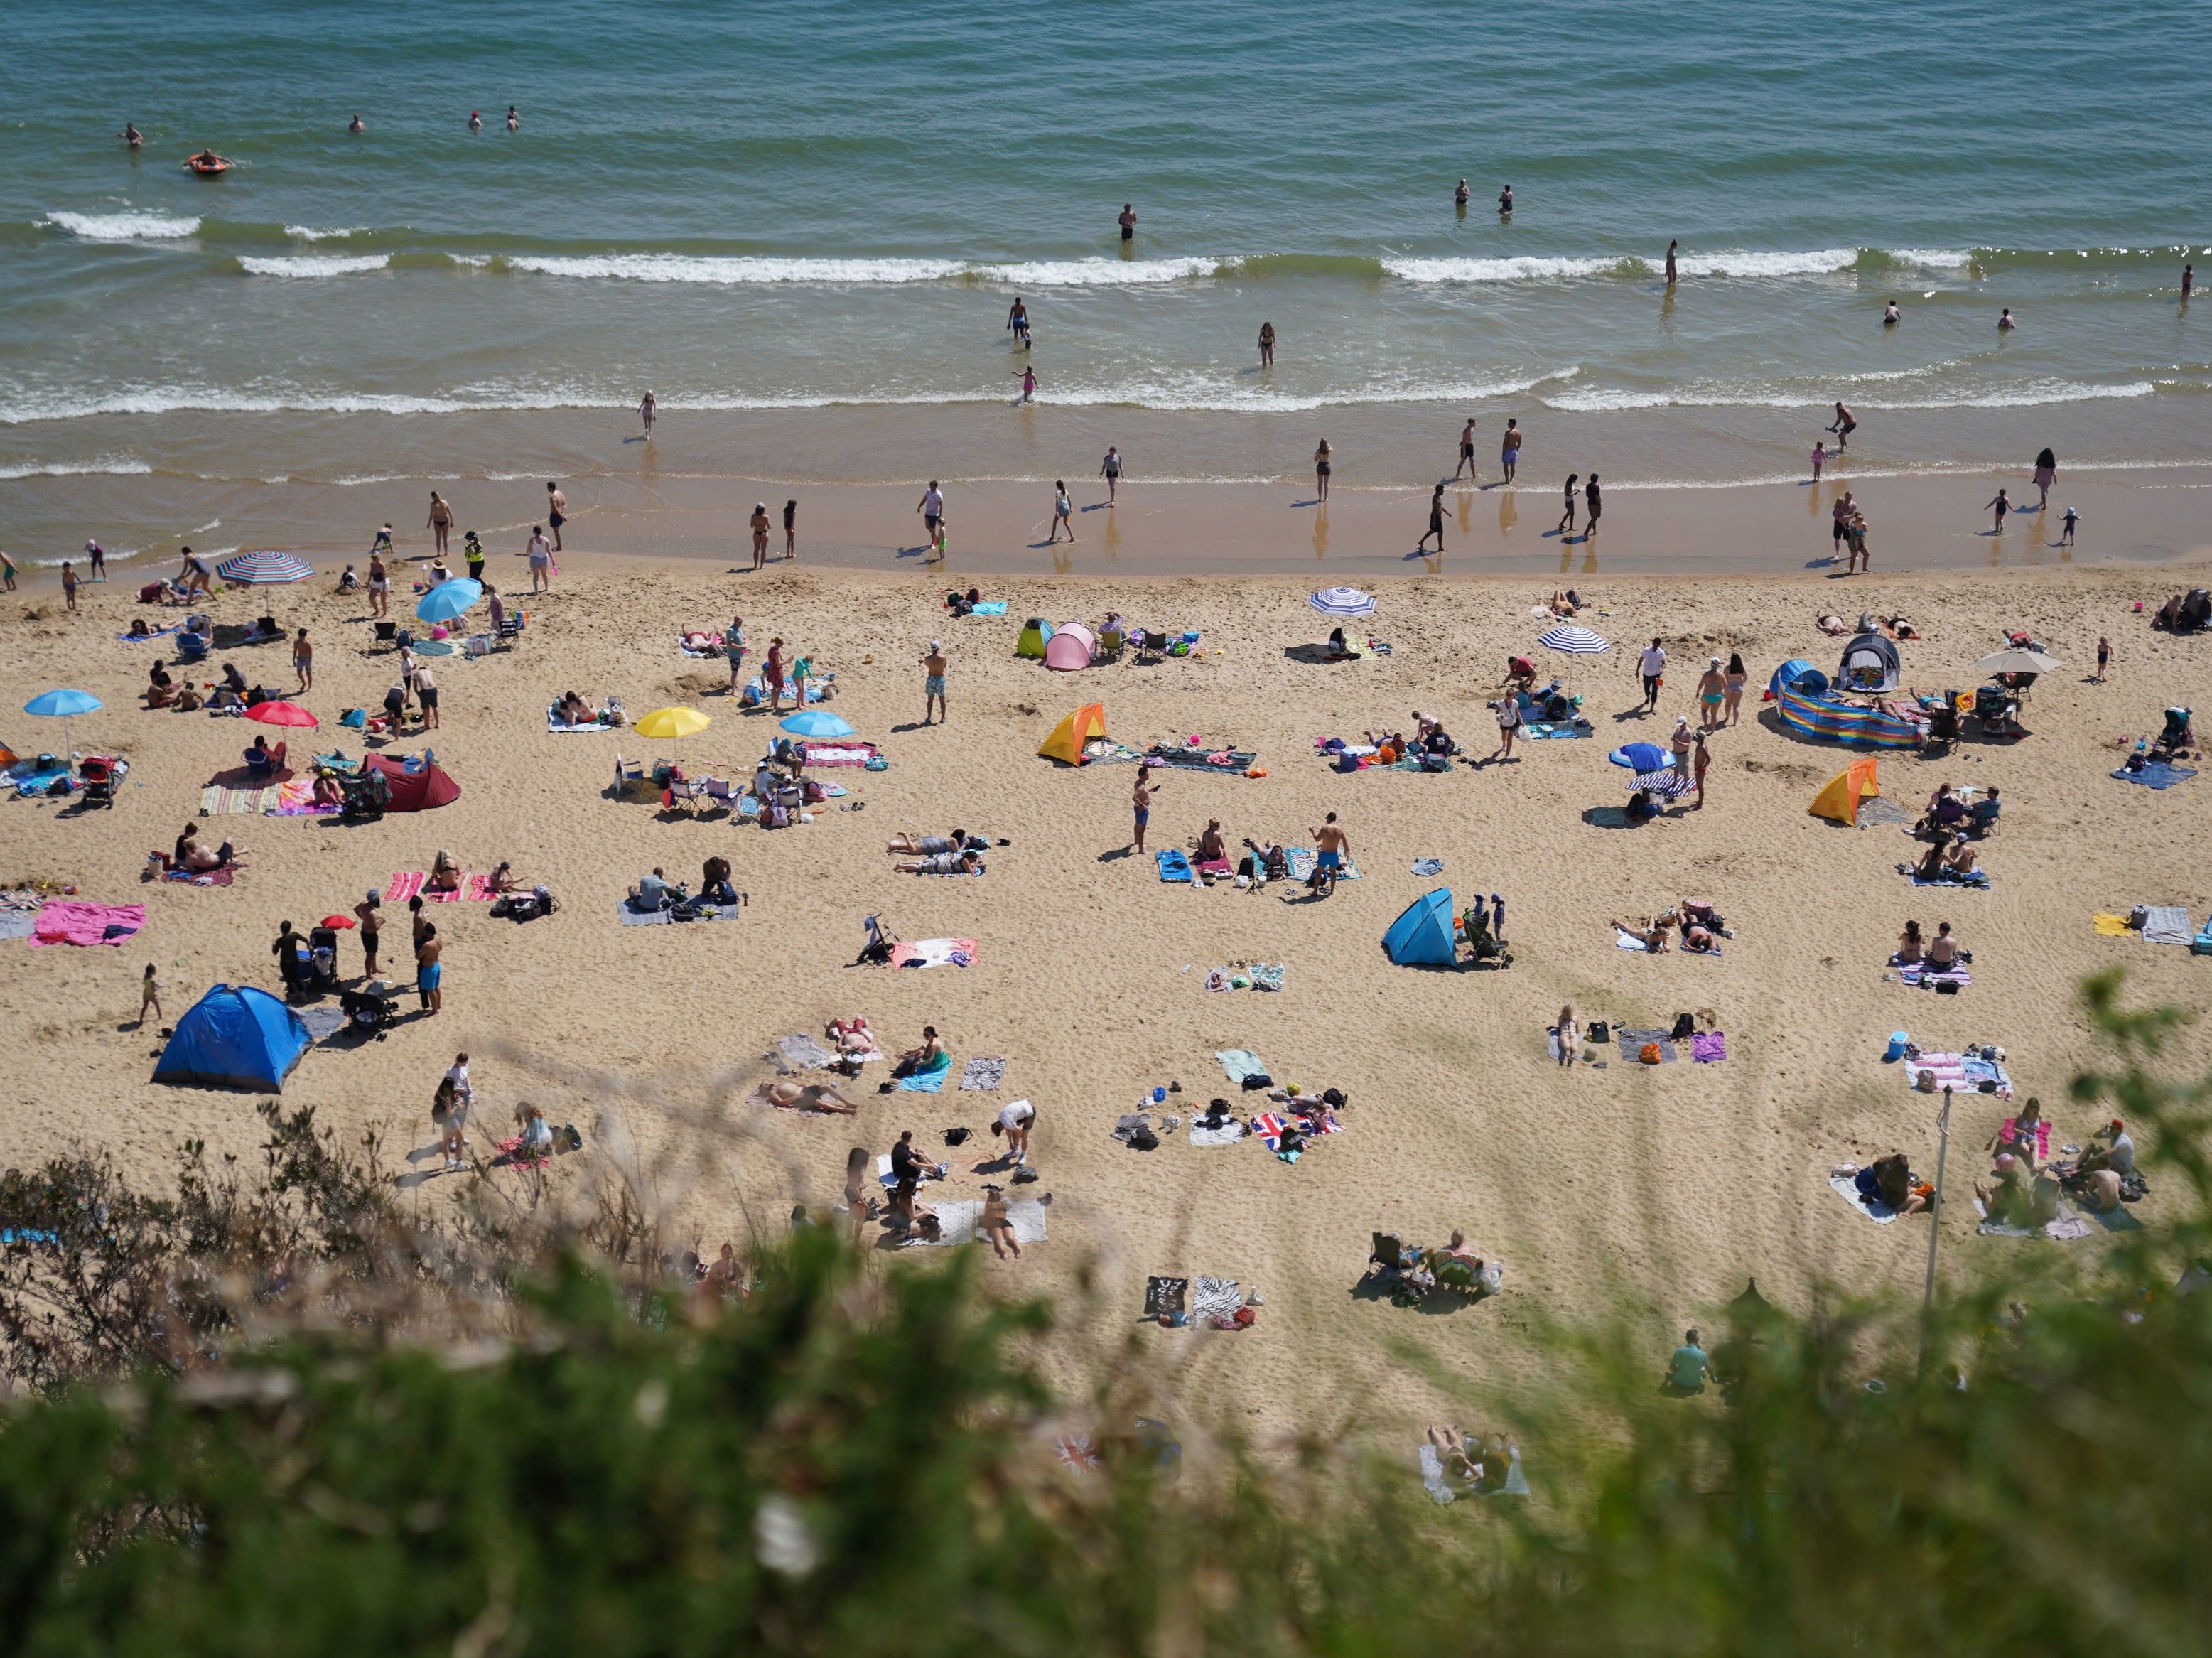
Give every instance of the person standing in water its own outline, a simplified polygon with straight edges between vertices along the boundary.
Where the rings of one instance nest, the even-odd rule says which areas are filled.
[[[1328,440],[1324,439],[1318,443],[1314,457],[1314,464],[1316,478],[1317,502],[1325,504],[1328,497],[1330,481],[1333,467],[1332,462],[1333,450]]]
[[[2008,332],[2015,329],[2018,325],[2008,307],[2002,309],[1997,326],[2000,332]]]
[[[1435,537],[1437,554],[1443,552],[1444,503],[1443,499],[1444,485],[1440,483],[1435,486],[1429,510],[1429,527],[1417,544],[1417,551],[1425,547],[1430,537]]]
[[[2182,276],[2180,294],[2182,301],[2185,304],[2191,297],[2193,290],[2193,263],[2185,262]]]
[[[105,550],[95,539],[88,539],[84,548],[89,562],[90,580],[103,583],[107,580]]]
[[[126,120],[126,125],[120,136],[125,138],[128,146],[133,149],[143,147],[143,136],[132,122]]]
[[[567,520],[567,503],[564,494],[553,481],[547,481],[545,487],[548,493],[548,523],[552,533],[552,551],[556,554],[564,550],[562,537],[562,527]]]
[[[1900,309],[1897,301],[1893,300],[1887,304],[1882,319],[1884,327],[1894,326],[1898,325],[1901,318]]]
[[[2036,459],[2033,480],[2039,490],[2039,512],[2047,507],[2048,491],[2056,477],[2056,462],[2054,452],[2048,446],[2040,451]]]
[[[649,388],[642,398],[639,409],[645,439],[649,441],[652,438],[657,417],[657,400],[653,392]]]
[[[1501,462],[1504,483],[1509,486],[1515,482],[1518,458],[1523,438],[1516,419],[1509,418],[1501,442]]]
[[[1555,529],[1555,533],[1570,538],[1573,532],[1579,474],[1570,474],[1564,486],[1563,515]]]
[[[450,504],[444,501],[436,490],[430,491],[430,502],[426,526],[434,531],[435,554],[441,558],[447,554],[453,515]]]
[[[1477,481],[1474,452],[1474,435],[1477,423],[1475,416],[1468,416],[1459,437],[1459,459],[1453,477],[1455,482],[1464,471],[1471,482]]]
[[[1455,208],[1463,214],[1470,202],[1471,191],[1468,179],[1462,177],[1455,187],[1454,198]]]
[[[1514,210],[1514,196],[1512,187],[1508,183],[1503,188],[1498,199],[1498,213],[1501,218],[1510,216]]]
[[[472,110],[467,122],[467,129],[472,132],[480,131],[483,125],[479,112]]]
[[[796,562],[796,523],[798,503],[795,498],[787,498],[782,511],[783,527],[786,538],[786,562]]]
[[[1073,545],[1075,540],[1072,525],[1072,505],[1064,481],[1056,480],[1054,508],[1054,520],[1048,544],[1052,544],[1056,542],[1060,530],[1066,529],[1068,543]]]
[[[1827,456],[1824,441],[1817,439],[1811,456],[1812,482],[1817,489]]]
[[[915,510],[924,516],[928,539],[933,547],[938,543],[939,527],[944,516],[945,501],[938,480],[932,478]]]
[[[1677,258],[1679,241],[1670,240],[1664,264],[1664,281],[1668,287],[1675,286],[1677,280]]]
[[[1993,534],[2001,534],[2004,528],[2005,519],[2011,508],[2006,489],[2001,487],[1990,502],[1985,504],[1985,509],[1993,511]]]
[[[1012,332],[1018,344],[1025,349],[1032,344],[1030,321],[1024,300],[1017,295],[1011,306],[1006,327]]]
[[[1600,481],[1597,474],[1592,473],[1588,477],[1583,492],[1586,512],[1586,527],[1583,538],[1586,543],[1593,539],[1597,531],[1602,508]]]
[[[1122,474],[1123,465],[1117,448],[1110,445],[1103,460],[1100,473],[1108,482],[1109,493],[1109,507],[1115,506],[1119,478]]]
[[[1258,337],[1261,367],[1272,367],[1274,362],[1276,332],[1272,321],[1263,321]]]
[[[1018,404],[1026,404],[1032,402],[1037,382],[1033,367],[1026,366],[1016,375],[1021,381],[1021,393]]]
[[[1125,202],[1117,221],[1120,228],[1120,240],[1125,243],[1132,242],[1135,231],[1137,217],[1131,203]]]
[[[1835,420],[1826,430],[1836,434],[1838,439],[1835,452],[1839,454],[1847,447],[1848,435],[1855,429],[1857,423],[1854,416],[1842,402],[1838,401],[1834,404]]]
[[[506,128],[510,132],[518,131],[520,124],[518,108],[511,104],[506,115]]]
[[[359,114],[356,113],[352,116],[347,130],[349,134],[358,135],[366,132],[365,125]]]

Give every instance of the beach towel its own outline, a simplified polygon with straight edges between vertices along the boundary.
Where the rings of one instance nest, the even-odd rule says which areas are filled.
[[[1724,1032],[1696,1032],[1691,1039],[1692,1058],[1694,1062],[1709,1063],[1723,1061],[1727,1056]]]
[[[666,926],[675,925],[671,910],[639,911],[625,898],[617,900],[618,918],[622,925],[628,926]],[[724,920],[735,921],[740,918],[742,909],[738,906],[702,906],[695,918],[700,921]]]
[[[1008,601],[980,601],[971,605],[969,614],[978,616],[1003,616],[1008,613]]]
[[[334,816],[342,813],[343,808],[339,803],[316,800],[313,793],[314,783],[307,778],[294,778],[279,784],[275,788],[276,799],[267,809],[267,815],[276,817]]]
[[[1632,1029],[1620,1027],[1615,1032],[1620,1059],[1630,1063],[1639,1063],[1642,1047],[1656,1042],[1660,1049],[1662,1064],[1676,1062],[1680,1059],[1676,1046],[1667,1030],[1654,1029]]]
[[[781,1059],[780,1068],[785,1072],[815,1069],[830,1069],[838,1063],[839,1056],[811,1036],[803,1034],[794,1034],[776,1038],[774,1050]]]
[[[1223,1066],[1230,1081],[1241,1084],[1247,1077],[1269,1074],[1256,1055],[1248,1049],[1218,1050],[1214,1056]]]
[[[114,636],[118,641],[129,643],[142,643],[161,639],[180,631],[183,623],[163,626],[143,635],[133,635],[128,633]]]
[[[1636,787],[1668,798],[1678,797],[1694,791],[1694,780],[1669,768],[1635,774]]]
[[[617,728],[609,724],[596,720],[572,724],[558,721],[549,712],[548,728],[549,733],[558,734],[613,731]]]
[[[939,1236],[935,1245],[924,1244],[920,1239],[912,1240],[913,1247],[941,1247],[986,1241],[980,1224],[984,1205],[982,1199],[925,1201],[920,1206],[936,1217],[939,1224]],[[1024,1246],[1047,1241],[1046,1207],[1039,1199],[1025,1199],[1008,1203],[1008,1220],[1016,1240]]]
[[[297,1011],[296,1015],[313,1041],[325,1040],[343,1029],[346,1023],[346,1015],[338,1009],[313,1008]]]
[[[1161,744],[1154,744],[1144,757],[1155,766],[1238,774],[1254,767],[1257,758],[1256,752]]]
[[[1262,1139],[1271,1151],[1280,1152],[1280,1139],[1291,1120],[1275,1113],[1262,1113],[1252,1120],[1250,1132]],[[1297,1115],[1295,1119],[1302,1133],[1310,1137],[1341,1133],[1341,1126],[1331,1113],[1316,1115]]]
[[[1115,1127],[1109,1132],[1109,1137],[1127,1145],[1133,1134],[1140,1129],[1149,1131],[1151,1127],[1150,1113],[1123,1114],[1117,1118]]]
[[[1962,987],[1971,982],[1970,973],[1963,967],[1955,966],[1948,971],[1935,971],[1922,964],[1901,969],[1899,974],[1899,981],[1909,987],[1920,987],[1924,984],[1930,987],[1948,982]]]
[[[1180,850],[1170,848],[1160,850],[1155,856],[1162,882],[1188,883],[1194,879],[1192,869],[1185,854]]]
[[[1194,1118],[1189,1130],[1189,1141],[1193,1146],[1206,1147],[1233,1145],[1243,1139],[1247,1131],[1243,1122],[1231,1119],[1218,1127],[1205,1127]]]
[[[861,767],[878,758],[878,752],[874,744],[824,741],[810,743],[803,742],[799,744],[804,765],[817,767]]]
[[[894,944],[891,948],[891,964],[896,968],[930,968],[949,964],[963,967],[973,965],[978,956],[978,941],[973,938],[933,938]]]
[[[1423,857],[1414,860],[1411,867],[1411,873],[1417,877],[1425,878],[1432,877],[1441,873],[1443,867],[1443,859],[1438,857]]]
[[[1991,1218],[1984,1203],[1978,1198],[1973,1204],[1977,1213],[1981,1218],[1976,1230],[1981,1235],[2023,1238],[2039,1236],[2056,1242],[2068,1242],[2087,1236],[2094,1230],[2088,1221],[2061,1202],[2052,1220],[2039,1226],[2021,1225]]]
[[[1000,1089],[1006,1065],[1006,1059],[978,1057],[969,1060],[964,1065],[959,1087],[963,1090],[989,1091]]]
[[[1310,878],[1317,865],[1317,854],[1313,848],[1285,848],[1285,854],[1291,865],[1291,878],[1303,881]],[[1355,861],[1347,854],[1337,872],[1340,881],[1363,878]]]
[[[2128,917],[2124,914],[2100,912],[2092,914],[2094,932],[2099,936],[2122,937],[2130,936],[2133,930],[2128,926]]]
[[[136,934],[144,925],[145,911],[143,904],[106,905],[71,900],[49,899],[40,908],[29,940],[33,947],[67,944],[83,946],[107,944],[119,947],[124,939]]]
[[[2177,767],[2164,762],[2147,762],[2140,769],[2132,770],[2124,766],[2110,774],[2117,780],[2163,791],[2197,775],[2196,769]]]
[[[21,770],[11,770],[8,780],[13,783],[19,798],[44,795],[58,782],[67,782],[70,774],[67,768],[58,768],[45,770],[39,770],[26,764]]]
[[[499,1155],[491,1160],[491,1166],[532,1169],[544,1169],[550,1166],[550,1150],[542,1150],[533,1152],[524,1152],[522,1138],[519,1135],[495,1142]]]
[[[1942,877],[1926,878],[1917,874],[1917,865],[1899,865],[1899,873],[1907,873],[1915,887],[1934,887],[1954,890],[1987,890],[1991,884],[1988,871],[1978,871],[1971,879],[1961,879]]]
[[[1249,970],[1254,989],[1265,992],[1281,992],[1285,984],[1285,965],[1281,963],[1255,963]]]
[[[940,1055],[941,1062],[929,1069],[917,1072],[896,1079],[896,1091],[939,1093],[942,1091],[945,1081],[951,1073],[951,1063],[950,1055]]]
[[[37,914],[44,901],[35,894],[26,890],[0,894],[0,941],[31,936],[34,930]]]
[[[233,884],[234,870],[243,865],[234,865],[210,870],[196,872],[186,868],[173,869],[163,872],[161,878],[166,881],[204,887]]]
[[[1474,1494],[1474,1484],[1463,1475],[1455,1480],[1445,1474],[1440,1453],[1434,1445],[1425,1442],[1419,1448],[1419,1465],[1423,1485],[1433,1501],[1439,1505],[1447,1505],[1455,1501],[1459,1493]]]
[[[1218,1318],[1233,1319],[1243,1304],[1238,1281],[1213,1277],[1197,1276],[1191,1282],[1188,1301],[1188,1310],[1193,1321]]]
[[[210,784],[203,789],[198,814],[204,817],[222,815],[262,815],[273,809],[281,798],[277,786],[244,788]]]
[[[1576,723],[1523,720],[1519,729],[1523,739],[1566,739],[1592,738],[1595,735],[1594,728],[1586,722]]]
[[[741,696],[749,697],[752,701],[764,704],[769,701],[769,692],[763,679],[757,674],[742,690]],[[809,703],[818,702],[825,697],[829,681],[834,675],[820,677],[809,677],[806,686],[806,700]],[[788,700],[792,695],[792,682],[787,672],[784,681],[784,697]]]
[[[1923,1071],[1933,1072],[1935,1091],[1939,1096],[1947,1086],[1960,1093],[1978,1092],[1980,1082],[1986,1080],[1996,1084],[1991,1091],[2000,1098],[2012,1098],[2010,1078],[1994,1061],[1966,1058],[1956,1054],[1924,1051],[1916,1059],[1911,1057],[1899,1063],[1906,1087],[1912,1088]]]
[[[2187,946],[2193,931],[2188,909],[2177,906],[2154,906],[2147,908],[2142,931],[2142,938],[2148,943]]]
[[[384,895],[384,902],[398,904],[420,895],[426,902],[491,902],[500,896],[493,889],[489,873],[465,873],[460,888],[447,892],[434,892],[426,889],[429,875],[425,872],[404,872],[393,874]]]
[[[1828,1182],[1832,1189],[1862,1215],[1881,1224],[1890,1224],[1899,1218],[1897,1213],[1877,1198],[1863,1197],[1856,1188],[1854,1175],[1832,1174]]]
[[[1646,953],[1650,953],[1648,946],[1644,939],[1616,927],[1616,946],[1620,949]]]

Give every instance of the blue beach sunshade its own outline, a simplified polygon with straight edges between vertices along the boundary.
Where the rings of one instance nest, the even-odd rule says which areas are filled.
[[[56,689],[41,694],[24,705],[24,712],[33,715],[64,717],[84,714],[100,709],[104,706],[101,701],[85,691],[71,689]]]
[[[295,582],[309,578],[313,573],[311,566],[294,554],[261,550],[237,554],[217,563],[215,574],[226,582],[246,585],[274,585]]]
[[[837,714],[821,709],[809,709],[792,715],[781,722],[780,729],[795,735],[811,738],[838,738],[852,735],[856,729]]]
[[[1639,742],[1625,745],[1612,751],[1608,757],[1612,763],[1640,774],[1668,768],[1671,764],[1669,751],[1654,744]]]
[[[465,613],[483,598],[482,582],[470,578],[459,578],[443,582],[432,588],[417,604],[415,613],[419,619],[439,623],[451,621]]]

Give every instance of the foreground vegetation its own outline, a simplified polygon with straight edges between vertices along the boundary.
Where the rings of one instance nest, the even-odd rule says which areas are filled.
[[[1047,1315],[986,1298],[961,1267],[874,1272],[827,1231],[801,1230],[757,1260],[749,1296],[704,1303],[660,1272],[649,1227],[617,1198],[578,1220],[468,1209],[439,1232],[400,1224],[374,1161],[271,1111],[269,1160],[252,1180],[210,1173],[190,1148],[176,1195],[148,1199],[84,1159],[0,1176],[0,1339],[21,1389],[0,1429],[0,1644],[19,1653],[491,1653],[1164,1654],[2196,1654],[2212,1625],[2205,1490],[2212,1488],[2212,1297],[2175,1287],[2204,1242],[2202,1220],[2129,1235],[2094,1286],[2031,1276],[1936,1309],[1842,1303],[1812,1319],[1744,1314],[1748,1364],[1735,1403],[1659,1399],[1652,1363],[1601,1336],[1560,1337],[1558,1386],[1514,1420],[1538,1495],[1430,1504],[1405,1450],[1371,1464],[1302,1442],[1166,1456],[1137,1381],[1111,1374],[1091,1398],[1054,1400],[1023,1361]],[[2208,1090],[2159,1080],[2172,1015],[2124,1013],[2103,980],[2087,989],[2116,1063],[2075,1085],[2153,1132],[2168,1190],[2212,1197],[2200,1151]],[[1078,1431],[1097,1451],[1094,1471],[1059,1454]],[[1170,1420],[1195,1452],[1209,1424]]]

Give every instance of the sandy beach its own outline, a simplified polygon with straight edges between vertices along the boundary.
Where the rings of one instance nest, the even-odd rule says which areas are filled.
[[[89,901],[147,905],[145,930],[118,948],[0,946],[1,1088],[18,1164],[83,1142],[154,1183],[186,1137],[251,1158],[258,1125],[249,1096],[149,1083],[157,1035],[132,1023],[140,973],[156,964],[168,1023],[217,981],[273,985],[276,923],[307,926],[449,847],[471,872],[504,859],[560,896],[559,915],[518,926],[471,902],[434,906],[447,947],[443,1014],[406,1013],[384,1042],[318,1043],[283,1094],[348,1138],[378,1126],[398,1170],[426,1171],[430,1092],[456,1050],[474,1051],[479,1143],[526,1097],[587,1136],[556,1183],[633,1146],[668,1205],[670,1248],[714,1248],[837,1195],[848,1146],[885,1151],[902,1128],[953,1161],[951,1196],[979,1196],[988,1151],[943,1149],[943,1128],[983,1130],[1003,1101],[1030,1099],[1051,1236],[990,1275],[1061,1302],[1074,1352],[1133,1328],[1147,1273],[1219,1275],[1266,1295],[1249,1333],[1143,1332],[1211,1400],[1252,1411],[1316,1381],[1377,1421],[1416,1418],[1428,1384],[1380,1356],[1410,1335],[1476,1385],[1520,1373],[1542,1319],[1646,1324],[1654,1351],[1752,1272],[1775,1300],[1802,1306],[1820,1283],[1911,1289],[1924,1265],[1924,1222],[1872,1224],[1828,1190],[1830,1167],[1900,1148],[1932,1174],[1935,1107],[1881,1058],[1893,1029],[1933,1048],[1990,1042],[2075,1145],[2095,1126],[2063,1093],[2092,1050],[2074,991],[2087,972],[2125,964],[2135,999],[2195,1005],[2205,968],[2185,950],[2094,933],[2091,913],[2169,903],[2205,914],[2201,780],[2161,793],[2110,780],[2129,745],[2203,686],[2204,641],[2155,635],[2132,607],[2203,579],[2188,569],[2041,568],[1732,580],[1617,574],[1609,521],[1595,576],[1567,560],[1613,653],[1574,663],[1594,740],[1523,742],[1513,760],[1434,775],[1330,770],[1314,745],[1436,714],[1479,758],[1506,653],[1531,650],[1555,577],[1408,579],[1328,553],[1310,580],[1163,574],[1214,552],[1133,490],[1111,562],[1087,513],[1071,576],[1017,575],[961,550],[943,576],[709,559],[702,531],[581,502],[574,541],[640,551],[571,554],[514,650],[441,665],[443,729],[384,750],[432,750],[463,793],[443,810],[352,827],[319,818],[215,817],[200,832],[246,848],[234,884],[201,890],[140,878],[259,726],[137,706],[156,646],[116,641],[140,610],[125,581],[83,588],[75,616],[46,580],[0,610],[5,706],[70,684],[107,705],[70,723],[78,750],[125,755],[133,768],[112,811],[7,799],[2,880],[71,883]],[[2023,741],[1880,759],[1886,800],[1916,813],[1939,781],[2002,788],[1989,891],[1917,891],[1894,871],[1913,845],[1893,823],[1846,829],[1805,811],[1847,756],[1761,720],[1755,691],[1790,656],[1835,666],[1820,611],[1909,615],[1925,637],[1902,646],[1906,684],[1966,688],[2006,627],[2027,629],[2069,664],[2034,689]],[[726,696],[724,664],[681,656],[676,633],[737,614],[758,652],[777,634],[836,676],[833,708],[884,749],[889,769],[816,772],[850,793],[781,833],[610,796],[616,761],[669,756],[633,732],[549,735],[544,705],[568,689],[644,711],[685,702],[714,720],[681,749],[687,770],[746,773],[773,724]],[[1361,874],[1324,900],[1170,884],[1127,848],[1133,765],[1057,766],[1035,751],[1061,714],[1096,700],[1121,743],[1200,738],[1257,752],[1265,777],[1161,773],[1150,845],[1183,847],[1206,827],[1306,847],[1325,812],[1340,813]],[[896,1051],[934,1023],[955,1058],[1004,1057],[1000,1090],[879,1094],[869,1066],[854,1120],[743,1105],[774,1040],[858,1013]],[[1254,1051],[1279,1082],[1345,1090],[1342,1128],[1288,1167],[1254,1144],[1130,1151],[1109,1133],[1156,1085],[1183,1121],[1228,1086],[1216,1050]],[[1665,739],[1709,653],[1735,650],[1753,675],[1740,725],[1716,737],[1706,805],[1631,831],[1604,826],[1628,780],[1605,756],[1617,742]],[[292,742],[362,747],[335,716],[380,701],[395,665],[321,553],[313,581],[221,597],[215,614],[311,630],[321,729]],[[1438,1318],[1354,1297],[1374,1229],[1437,1243],[1455,1227],[1507,1266],[1504,1297]],[[1406,905],[1437,884],[1505,897],[1515,962],[1507,972],[1434,972],[1391,966],[1378,940]],[[1545,1031],[1562,1005],[1637,1028],[1702,1013],[1727,1036],[1724,1062],[1554,1066]],[[1095,619],[1200,633],[1192,658],[1057,674],[1012,654],[1024,618]],[[1969,1182],[2007,1105],[1961,1099],[1946,1187],[1944,1270],[1968,1275],[2007,1251],[2101,1248],[1976,1236]],[[692,881],[720,853],[751,902],[736,924],[624,928],[617,901],[651,866]],[[1687,897],[1710,900],[1735,929],[1718,960],[1620,950],[1607,922]],[[1351,575],[1374,590],[1385,653],[1326,666],[1293,649],[1326,632],[1305,592]],[[1951,922],[1974,954],[1971,986],[1942,999],[1884,977],[1905,919]],[[1004,838],[981,880],[894,874],[887,839],[959,825]],[[906,938],[974,938],[976,963],[921,971],[851,966],[871,913]],[[950,656],[950,722],[924,727],[919,657],[933,637]],[[1641,716],[1631,648],[1657,635],[1672,658],[1656,716]],[[1331,513],[1346,542],[1406,521],[1406,504],[1338,500]],[[1209,968],[1280,962],[1284,990],[1206,992]],[[62,748],[60,724],[10,713],[0,736],[23,755]],[[282,645],[221,653],[276,689],[295,683]],[[973,578],[1006,615],[948,619],[942,591]],[[1759,569],[1760,536],[1735,533],[1721,567]],[[1802,494],[1772,507],[1815,554]],[[434,1176],[410,1187],[421,1204],[450,1200],[461,1180]],[[2100,633],[2113,641],[2110,683],[2087,683]],[[2114,488],[2112,516],[2165,512]],[[676,513],[730,521],[727,495]],[[2207,1039],[2191,1032],[2176,1062],[2203,1065]],[[1031,510],[1031,489],[971,518]],[[1469,521],[1486,531],[1498,503],[1475,496]]]

